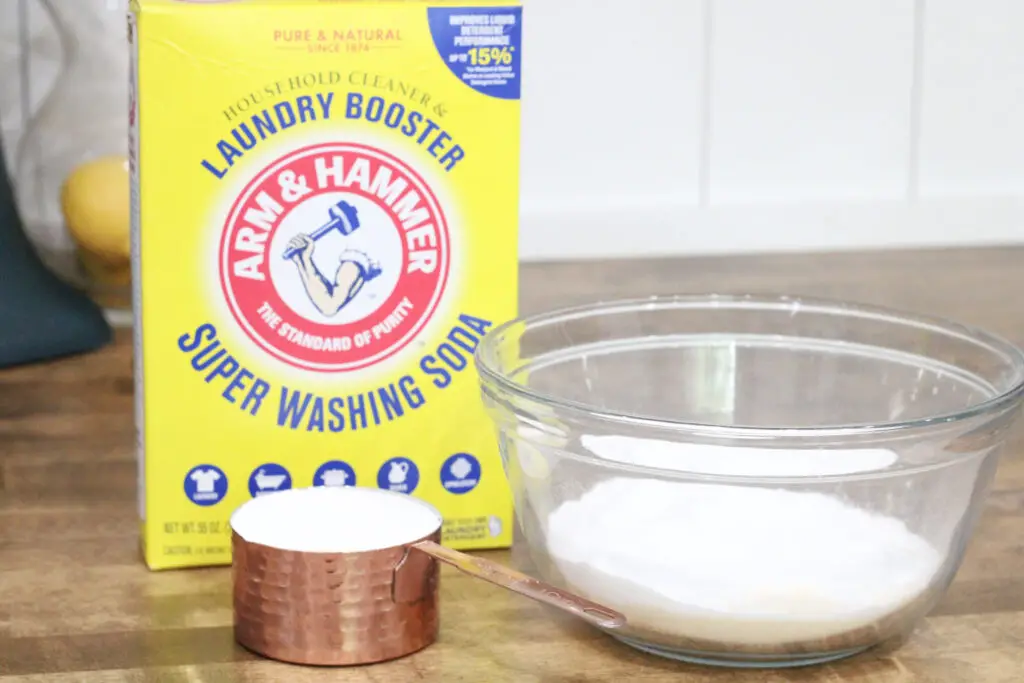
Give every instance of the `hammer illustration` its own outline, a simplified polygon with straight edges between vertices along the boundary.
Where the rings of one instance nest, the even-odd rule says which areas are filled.
[[[315,230],[309,236],[313,241],[317,241],[334,230],[338,230],[343,235],[349,235],[361,226],[356,208],[344,201],[339,201],[336,205],[331,207],[328,212],[330,218],[328,222]],[[285,250],[283,257],[286,261],[292,258],[299,252],[295,248],[290,248]]]

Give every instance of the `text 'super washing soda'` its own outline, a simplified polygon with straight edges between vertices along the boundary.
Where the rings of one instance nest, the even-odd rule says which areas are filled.
[[[246,499],[300,486],[377,486],[423,498],[445,514],[444,543],[460,549],[504,547],[511,543],[512,504],[493,435],[480,402],[472,355],[483,333],[516,314],[521,36],[521,6],[502,2],[255,0],[134,0],[128,26],[132,45],[131,149],[140,509],[146,561],[154,569],[229,563],[229,514]],[[323,520],[327,523],[373,523],[369,520]]]

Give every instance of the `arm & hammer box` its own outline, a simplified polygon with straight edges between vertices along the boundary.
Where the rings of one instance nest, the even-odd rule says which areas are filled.
[[[457,549],[500,548],[511,544],[513,509],[494,434],[482,406],[472,355],[483,334],[517,314],[517,250],[522,8],[508,2],[253,0],[133,0],[129,14],[133,281],[140,514],[145,562],[152,570],[230,564],[230,515],[242,502],[286,489],[315,486],[376,486],[429,500],[444,515],[443,543]]]

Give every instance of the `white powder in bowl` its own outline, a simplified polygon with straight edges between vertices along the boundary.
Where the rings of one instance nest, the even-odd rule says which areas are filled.
[[[393,547],[423,539],[441,527],[442,519],[438,512],[422,501],[405,495],[377,489],[349,487],[320,487],[288,490],[252,499],[238,508],[231,518],[231,528],[246,541],[283,550],[326,553],[361,552]]]
[[[941,567],[944,558],[927,541],[909,531],[900,520],[862,510],[829,495],[764,488],[613,477],[596,485],[579,499],[562,504],[548,517],[547,550],[569,584],[593,599],[623,612],[633,624],[676,636],[725,643],[767,646],[826,638],[867,626],[895,612],[925,592]],[[795,474],[809,462],[804,455],[794,455],[785,474]],[[689,465],[705,471],[712,465],[691,459]],[[867,457],[878,465],[888,459],[876,453]]]

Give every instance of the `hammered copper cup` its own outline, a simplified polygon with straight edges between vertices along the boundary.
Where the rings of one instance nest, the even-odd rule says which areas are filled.
[[[320,553],[286,550],[250,542],[232,530],[235,640],[248,649],[265,657],[295,664],[327,666],[363,665],[395,659],[417,652],[436,641],[439,629],[439,561],[469,574],[570,613],[603,629],[614,629],[626,622],[622,614],[492,562],[439,546],[441,515],[437,512],[438,526],[431,534],[402,545],[364,552]],[[401,495],[380,490],[383,496]]]

